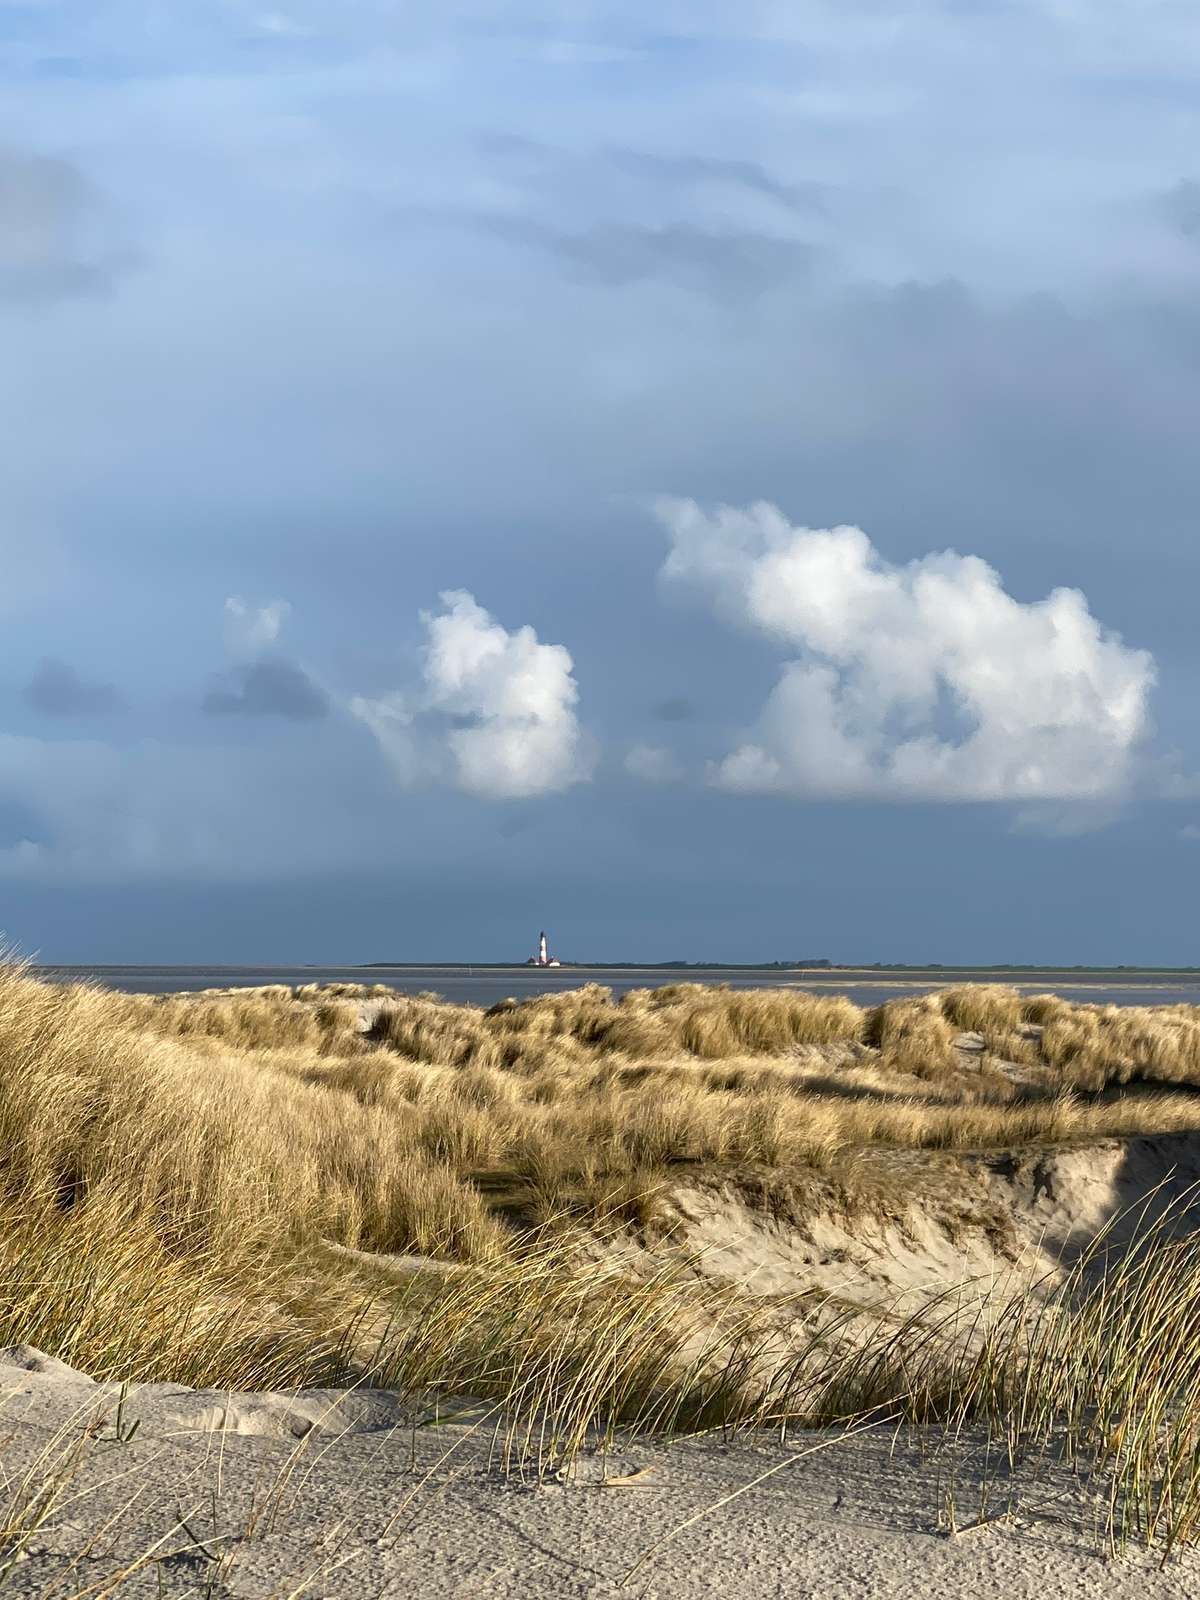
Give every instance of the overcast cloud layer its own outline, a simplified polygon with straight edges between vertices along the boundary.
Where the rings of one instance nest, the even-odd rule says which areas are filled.
[[[1200,863],[1195,429],[1200,383],[1200,33],[1182,0],[1061,5],[1051,0],[605,5],[300,0],[0,3],[0,458],[5,482],[0,847],[7,935],[52,960],[483,959],[523,954],[541,924],[578,956],[1192,962],[1189,876]]]

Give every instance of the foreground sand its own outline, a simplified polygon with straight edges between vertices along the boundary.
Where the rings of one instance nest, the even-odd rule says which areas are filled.
[[[423,1416],[384,1394],[223,1395],[162,1384],[129,1391],[117,1417],[118,1393],[23,1347],[0,1355],[2,1458],[12,1515],[27,1467],[39,1461],[28,1487],[88,1429],[76,1472],[63,1474],[60,1505],[0,1560],[3,1592],[59,1600],[69,1596],[344,1597],[540,1597],[813,1597],[860,1595],[950,1600],[961,1595],[1185,1597],[1200,1588],[1200,1558],[1188,1552],[1165,1568],[1139,1551],[1105,1561],[1085,1489],[1058,1468],[996,1483],[980,1524],[981,1458],[969,1441],[952,1476],[947,1443],[934,1431],[898,1439],[883,1429],[848,1440],[829,1434],[798,1434],[785,1443],[691,1439],[665,1449],[639,1442],[583,1458],[571,1483],[542,1482],[500,1469],[489,1428],[469,1413],[421,1427]],[[958,1533],[947,1528],[952,1477]]]

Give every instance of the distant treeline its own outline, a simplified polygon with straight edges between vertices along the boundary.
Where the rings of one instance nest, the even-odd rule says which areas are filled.
[[[693,961],[636,962],[632,961],[578,961],[562,957],[560,967],[603,971],[607,970],[630,971],[694,970],[699,971],[750,971],[811,969],[834,970],[834,964],[828,958],[788,961],[775,960],[766,962],[744,963]],[[423,963],[401,962],[375,962],[362,964],[365,969],[415,967],[423,970],[447,969],[456,970],[465,968],[506,970],[514,967],[531,965],[528,961],[514,962],[435,962]]]
[[[785,961],[777,960],[753,963],[737,963],[675,960],[651,963],[591,962],[578,964],[601,970],[670,970],[737,971],[792,970],[809,969],[834,970],[834,963],[825,957]]]

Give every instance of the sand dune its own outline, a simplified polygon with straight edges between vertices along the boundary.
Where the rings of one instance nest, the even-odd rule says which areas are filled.
[[[956,1593],[968,1586],[1018,1593],[1118,1592],[1136,1578],[1150,1595],[1191,1592],[1191,1556],[1158,1572],[1135,1552],[1153,1534],[1156,1560],[1196,1534],[1200,1497],[1192,1478],[1200,1400],[1193,1322],[1200,1291],[1200,1014],[1119,1016],[1001,990],[960,990],[868,1014],[848,1005],[683,987],[615,1002],[592,990],[491,1013],[415,999],[368,1011],[377,997],[285,991],[149,1001],[45,985],[0,972],[0,1113],[7,1163],[0,1232],[0,1310],[10,1347],[0,1367],[0,1591],[51,1597],[172,1594],[269,1596]],[[1128,1550],[1111,1571],[1101,1560],[1108,1539]]]

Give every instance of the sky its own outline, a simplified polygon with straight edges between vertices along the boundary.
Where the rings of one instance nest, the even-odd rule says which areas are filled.
[[[0,924],[11,947],[50,962],[257,963],[524,959],[543,925],[565,958],[1198,964],[1192,902],[1200,860],[1200,635],[1195,620],[1200,567],[1200,25],[1186,0],[285,0],[0,0]]]

